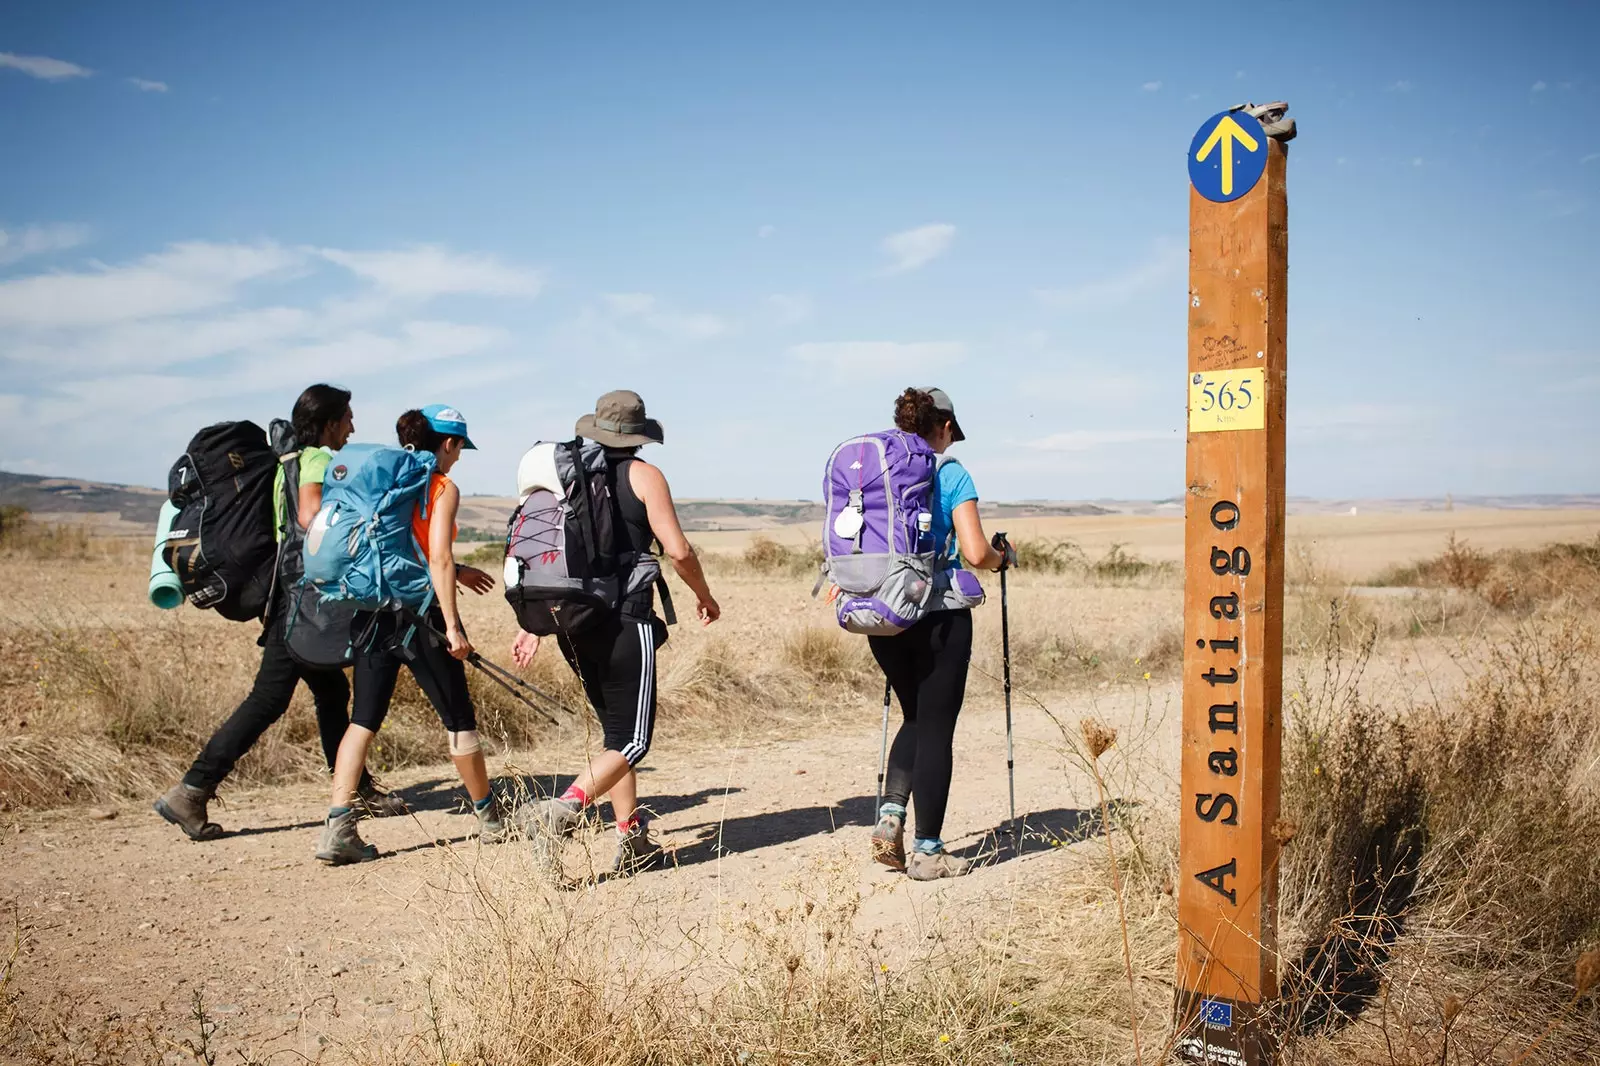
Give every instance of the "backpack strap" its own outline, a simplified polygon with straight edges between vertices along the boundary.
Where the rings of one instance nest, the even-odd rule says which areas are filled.
[[[590,573],[596,572],[598,562],[598,546],[593,513],[594,502],[590,490],[587,471],[582,455],[582,438],[576,438],[559,446],[566,451],[573,465],[576,493],[576,514],[584,542],[585,555]]]

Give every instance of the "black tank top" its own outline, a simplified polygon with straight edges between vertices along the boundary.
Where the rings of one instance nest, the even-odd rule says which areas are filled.
[[[618,528],[626,530],[626,549],[637,554],[648,554],[655,537],[649,525],[647,508],[632,488],[630,475],[632,463],[638,459],[630,452],[607,449],[606,455],[612,471],[614,487],[614,519],[619,523]]]

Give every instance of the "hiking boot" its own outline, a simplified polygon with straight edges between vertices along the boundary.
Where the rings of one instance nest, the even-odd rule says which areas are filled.
[[[582,822],[581,810],[571,802],[558,799],[547,799],[535,804],[521,806],[511,815],[511,820],[529,841],[535,865],[554,877],[560,877],[562,870],[560,840],[572,833]]]
[[[920,881],[929,881],[943,878],[960,876],[968,872],[971,863],[941,850],[936,852],[914,851],[905,867],[905,871],[910,878]]]
[[[607,876],[614,877],[628,877],[649,867],[661,854],[659,846],[650,838],[646,824],[641,820],[627,833],[618,835],[616,850]]]
[[[365,816],[380,818],[406,815],[410,811],[403,799],[396,794],[382,789],[371,778],[367,778],[358,786],[352,806],[362,811]]]
[[[507,823],[511,821],[498,794],[493,794],[489,804],[485,807],[474,811],[479,824],[479,843],[490,844],[502,843],[509,838],[511,826]]]
[[[571,801],[556,799],[548,799],[518,808],[512,818],[530,840],[543,839],[553,841],[569,835],[576,830],[582,821],[581,810]]]
[[[334,866],[375,860],[379,856],[377,847],[362,840],[357,830],[360,813],[353,809],[335,817],[329,817],[322,832],[320,844],[316,854],[318,860]]]
[[[223,826],[208,820],[207,804],[213,796],[212,791],[196,788],[180,782],[174,786],[155,802],[153,809],[167,821],[178,826],[191,840],[204,841],[217,839],[224,834]]]
[[[906,855],[903,842],[904,826],[904,817],[885,813],[874,828],[871,839],[872,859],[894,870],[902,871],[906,869]]]

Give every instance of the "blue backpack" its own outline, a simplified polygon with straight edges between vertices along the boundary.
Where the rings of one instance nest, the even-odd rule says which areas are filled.
[[[413,514],[420,509],[426,514],[428,488],[435,465],[434,455],[395,447],[359,444],[348,446],[333,456],[325,476],[322,505],[306,532],[303,549],[305,581],[317,588],[324,600],[345,601],[362,610],[404,607],[423,612],[432,601],[433,587],[423,551],[412,531]]]

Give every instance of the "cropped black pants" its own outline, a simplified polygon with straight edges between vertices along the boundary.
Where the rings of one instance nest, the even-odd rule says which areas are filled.
[[[885,800],[904,806],[914,800],[915,838],[940,840],[953,770],[953,741],[956,723],[962,706],[972,647],[973,623],[970,609],[931,613],[899,635],[869,637],[870,648],[900,704],[904,719],[889,751],[885,788]]]

